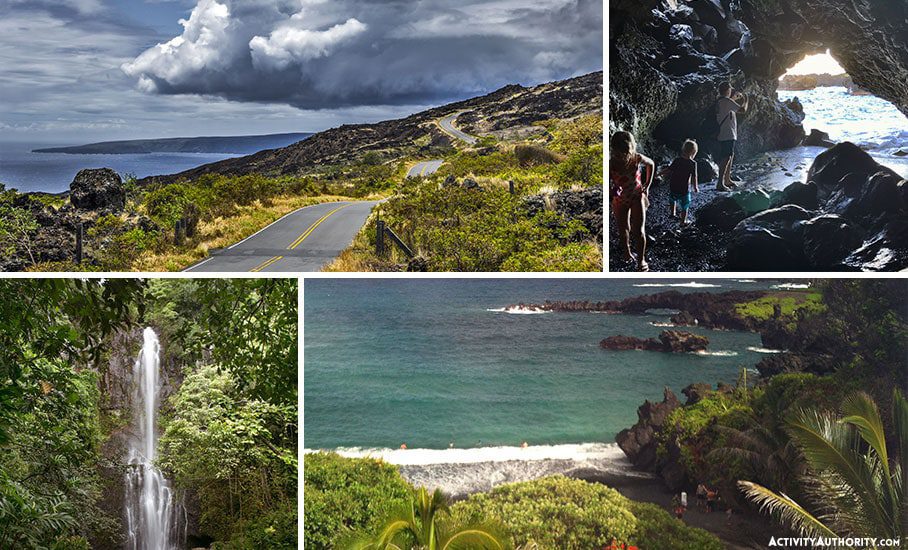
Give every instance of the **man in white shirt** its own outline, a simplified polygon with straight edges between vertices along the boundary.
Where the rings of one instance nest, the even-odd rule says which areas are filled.
[[[720,169],[717,184],[717,190],[724,191],[735,186],[731,179],[731,167],[733,162],[737,137],[737,113],[747,112],[749,101],[746,95],[733,89],[730,82],[722,82],[719,86],[719,97],[717,103],[716,117],[719,124],[719,131],[718,135],[719,147]]]

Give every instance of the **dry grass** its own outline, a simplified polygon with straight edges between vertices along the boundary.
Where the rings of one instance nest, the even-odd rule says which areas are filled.
[[[302,207],[327,202],[354,200],[348,197],[333,195],[319,196],[285,196],[274,198],[268,206],[263,205],[258,201],[248,206],[238,207],[238,215],[200,222],[195,237],[181,247],[169,246],[163,250],[147,252],[138,258],[132,267],[132,271],[180,271],[207,257],[210,250],[226,247],[243,239],[268,225],[283,216]]]

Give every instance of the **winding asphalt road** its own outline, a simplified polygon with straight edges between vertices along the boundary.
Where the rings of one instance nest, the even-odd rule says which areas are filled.
[[[378,201],[346,201],[319,204],[301,208],[288,214],[256,233],[229,247],[212,253],[211,257],[190,267],[184,271],[203,272],[289,272],[318,271],[333,260],[339,253],[348,247]]]
[[[455,138],[470,144],[474,144],[478,139],[463,132],[453,126],[453,120],[465,111],[459,111],[446,116],[438,120],[439,127],[445,132]],[[443,162],[440,158],[435,160],[423,161],[414,164],[408,171],[406,177],[410,178],[427,176],[433,173],[439,169]]]
[[[422,161],[415,164],[410,168],[407,174],[406,178],[420,177],[432,174],[439,169],[443,162],[440,158],[436,160]]]
[[[438,123],[442,130],[460,140],[470,144],[476,143],[477,138],[463,132],[453,126],[454,119],[465,111],[460,111],[451,114],[439,119]]]

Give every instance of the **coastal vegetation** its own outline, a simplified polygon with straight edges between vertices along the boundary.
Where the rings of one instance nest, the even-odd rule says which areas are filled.
[[[533,124],[537,132],[529,139],[500,139],[485,136],[472,147],[451,148],[439,170],[428,176],[405,179],[393,189],[388,200],[377,208],[353,243],[328,269],[336,271],[375,271],[396,270],[407,265],[408,258],[395,248],[378,258],[375,251],[376,222],[380,220],[399,235],[421,260],[418,268],[433,271],[597,271],[601,269],[601,213],[589,205],[597,203],[601,210],[602,160],[602,121],[599,113],[570,120],[548,120]]]
[[[669,398],[658,406],[666,409],[664,422],[654,426],[655,461],[647,467],[658,473],[671,489],[693,491],[701,482],[716,488],[728,505],[739,510],[765,510],[783,527],[809,535],[840,536],[905,536],[907,527],[899,516],[904,507],[899,486],[904,470],[906,407],[903,396],[907,385],[904,362],[908,348],[908,296],[903,280],[813,280],[814,289],[786,295],[774,293],[736,305],[736,313],[758,323],[762,336],[786,347],[788,351],[772,354],[755,366],[764,376],[742,374],[736,386],[694,384],[685,389],[687,404],[671,404]],[[640,450],[627,447],[630,441],[623,432],[618,439],[633,459],[642,457]]]
[[[134,400],[132,372],[143,326],[156,326],[161,342],[162,393],[156,466],[173,484],[178,505],[187,519],[188,544],[222,549],[297,548],[297,347],[296,282],[290,279],[138,280],[21,279],[0,281],[0,419],[0,547],[66,550],[122,548],[127,537],[124,507],[126,496],[124,443],[130,436]]]
[[[722,547],[718,539],[701,530],[688,527],[657,506],[631,501],[605,485],[558,476],[553,476],[532,481],[502,485],[486,493],[478,493],[451,505],[441,520],[455,526],[482,526],[482,531],[504,539],[501,547],[575,550],[608,547],[612,544],[653,548],[691,547],[717,549]],[[394,466],[372,459],[349,459],[330,453],[311,453],[304,457],[305,499],[304,527],[306,544],[314,548],[330,548],[362,533],[381,534],[395,511],[412,506],[411,488],[400,476]],[[443,496],[426,493],[423,498],[431,498],[435,505],[445,509]]]

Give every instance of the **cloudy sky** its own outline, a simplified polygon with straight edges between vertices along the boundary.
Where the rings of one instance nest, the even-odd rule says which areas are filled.
[[[230,135],[319,130],[349,122],[375,121],[409,114],[429,106],[481,94],[515,81],[527,85],[602,69],[602,0],[0,0],[0,140],[73,143],[113,139],[199,135]]]

